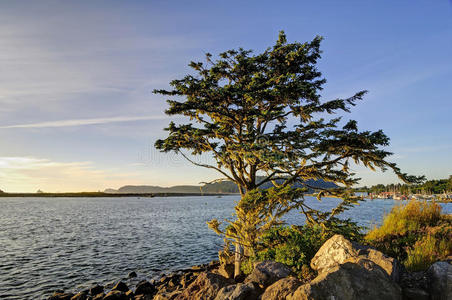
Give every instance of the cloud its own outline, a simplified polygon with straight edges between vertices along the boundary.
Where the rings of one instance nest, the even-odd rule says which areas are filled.
[[[1,189],[8,192],[33,192],[39,189],[50,192],[62,191],[96,191],[105,187],[118,187],[129,181],[139,181],[140,176],[138,174],[131,172],[118,171],[113,169],[99,169],[95,167],[93,163],[88,161],[76,162],[60,162],[47,159],[32,157],[0,157],[0,175]]]
[[[159,116],[123,116],[104,118],[77,119],[67,120],[60,120],[54,121],[33,123],[23,124],[16,124],[12,125],[0,126],[0,129],[21,128],[38,128],[61,127],[66,127],[79,126],[90,125],[111,123],[120,122],[127,122],[147,120],[160,120],[168,118],[163,115]]]

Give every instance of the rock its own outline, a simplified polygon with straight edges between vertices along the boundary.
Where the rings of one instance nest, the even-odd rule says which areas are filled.
[[[402,271],[402,267],[397,260],[391,257],[387,256],[381,252],[375,249],[367,247],[360,252],[360,256],[368,259],[372,261],[376,264],[383,268],[393,281],[399,282]]]
[[[197,277],[193,276],[193,273],[187,273],[183,275],[180,281],[180,284],[182,288],[185,288],[191,284],[196,278]]]
[[[103,292],[96,295],[91,299],[95,300],[102,300],[104,297],[104,293]]]
[[[213,273],[209,272],[203,272],[197,277],[195,281],[188,286],[182,293],[178,295],[175,299],[180,300],[198,299],[199,300],[214,300],[219,290],[226,286],[234,284],[234,280],[226,278],[218,274]]]
[[[401,288],[389,277],[385,270],[370,260],[362,258],[353,258],[339,265],[337,265],[322,273],[309,283],[301,286],[291,295],[286,298],[290,300],[314,299],[319,300],[342,299],[353,300],[379,300],[383,299],[392,300],[402,300]]]
[[[441,261],[435,263],[431,265],[427,272],[427,273],[430,278],[430,295],[432,300],[448,300],[452,299],[452,266],[449,262],[445,261]]]
[[[134,292],[131,290],[130,290],[125,293],[128,298],[129,299],[133,299],[134,297]]]
[[[80,292],[75,295],[70,299],[72,300],[85,300],[89,297],[87,297],[87,292],[83,291],[81,292]]]
[[[60,290],[55,292],[54,293],[54,294],[47,299],[50,300],[69,300],[75,295],[71,293],[66,293]]]
[[[104,289],[104,287],[99,285],[98,285],[91,287],[89,290],[89,292],[91,296],[95,296],[101,293],[103,293]]]
[[[405,300],[428,300],[430,299],[430,295],[424,290],[416,288],[407,288],[402,290],[403,298]]]
[[[218,269],[218,273],[223,276],[227,278],[234,278],[234,265],[232,264],[221,264]]]
[[[125,293],[125,292],[129,291],[129,288],[128,287],[124,282],[120,281],[111,289],[114,290],[120,291]]]
[[[244,283],[237,283],[239,284],[230,285],[222,288],[218,293],[215,300],[254,300],[258,299],[259,294],[258,292],[252,283],[242,284]]]
[[[127,300],[129,299],[125,294],[124,292],[117,290],[113,290],[106,294],[106,296],[102,299],[105,300]]]
[[[270,285],[279,280],[288,276],[292,273],[289,267],[281,263],[272,261],[264,261],[255,265],[254,269],[250,275],[245,279],[244,283],[252,282],[257,284],[261,288],[265,288]]]
[[[133,271],[128,274],[128,278],[136,278],[137,277],[137,273]]]
[[[346,239],[341,235],[335,235],[325,242],[315,255],[311,262],[311,268],[321,273],[338,264],[342,264],[347,260],[353,257],[358,257],[365,258],[372,261],[376,264],[383,268],[392,279],[397,282],[399,281],[402,268],[396,259],[386,256],[381,252],[370,247],[359,245],[358,243],[352,242]]]
[[[156,296],[152,299],[155,300],[173,300],[179,295],[183,292],[177,290],[172,292],[160,294],[154,295]]]
[[[135,295],[154,295],[156,292],[156,288],[149,282],[145,280],[143,280],[137,284],[135,292]]]
[[[135,300],[153,300],[154,298],[153,296],[149,295],[136,295],[134,299]]]
[[[418,271],[420,272],[405,272],[401,274],[401,278],[399,283],[397,283],[401,286],[402,290],[411,290],[409,289],[418,290],[423,290],[428,292],[430,287],[430,280],[428,275],[427,272],[423,271]]]
[[[296,278],[292,277],[287,277],[277,281],[268,287],[265,291],[261,297],[261,300],[285,300],[290,294],[294,293],[297,288],[302,285],[302,282]]]

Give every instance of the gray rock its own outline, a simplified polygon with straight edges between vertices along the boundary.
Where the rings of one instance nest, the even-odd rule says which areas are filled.
[[[382,268],[370,260],[359,258],[346,261],[342,264],[332,267],[327,271],[325,271],[309,283],[301,286],[292,294],[287,297],[288,300],[301,300],[305,299],[326,300],[336,299],[359,300],[365,299],[366,300],[402,300],[401,288],[394,282]]]
[[[244,283],[251,283],[249,282],[255,283],[261,288],[265,288],[270,285],[277,281],[290,275],[292,272],[289,267],[281,263],[272,261],[264,261],[255,265],[255,266],[251,274],[245,279]]]
[[[136,278],[137,276],[136,272],[133,271],[128,274],[128,278]]]
[[[430,278],[430,294],[432,300],[448,300],[452,299],[452,266],[449,262],[445,261],[441,261],[435,263],[431,265],[427,272],[427,273]]]
[[[222,288],[218,293],[215,300],[254,300],[258,299],[259,294],[258,292],[252,283],[242,284],[244,283],[237,283],[239,284],[230,285]]]
[[[277,281],[268,287],[262,295],[260,300],[285,300],[290,294],[294,293],[297,288],[302,285],[302,282],[296,278],[292,277],[287,277]]]
[[[399,281],[402,268],[396,259],[386,256],[381,252],[370,247],[359,245],[358,243],[352,242],[346,239],[341,235],[335,235],[324,243],[311,261],[311,268],[318,271],[318,273],[322,273],[335,266],[343,263],[347,260],[354,257],[354,258],[361,257],[372,261],[376,264],[383,268],[392,279],[397,282]]]

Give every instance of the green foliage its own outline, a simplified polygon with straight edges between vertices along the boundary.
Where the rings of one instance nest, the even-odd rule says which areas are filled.
[[[387,254],[398,259],[410,270],[419,270],[424,269],[437,260],[446,258],[452,251],[452,220],[450,216],[441,214],[441,207],[437,204],[433,202],[419,201],[412,200],[406,204],[402,204],[393,208],[391,212],[386,216],[381,227],[375,228],[368,233],[365,238],[369,243]]]
[[[226,242],[240,241],[241,245],[245,247],[245,255],[250,256],[254,256],[254,251],[258,248],[258,244],[263,234],[270,230],[274,227],[283,224],[281,217],[290,210],[299,208],[304,205],[303,194],[306,190],[302,188],[293,188],[289,186],[283,187],[274,187],[264,190],[255,189],[245,194],[235,207],[234,220],[225,220],[228,226],[223,230],[219,221],[215,219],[207,223],[209,227],[217,233],[225,236]]]
[[[298,277],[306,279],[315,273],[310,268],[310,262],[323,243],[335,234],[343,234],[346,238],[356,241],[361,241],[362,235],[356,234],[358,226],[352,222],[344,221],[339,228],[343,229],[336,231],[325,231],[321,226],[315,225],[293,226],[282,226],[274,227],[266,232],[259,241],[258,249],[254,256],[248,258],[242,269],[246,273],[252,271],[252,266],[255,261],[271,260],[283,263],[290,267]]]
[[[426,181],[420,184],[391,184],[385,185],[381,184],[375,185],[371,187],[360,188],[359,191],[371,192],[377,194],[383,192],[399,192],[403,194],[441,194],[445,192],[452,192],[452,174],[448,179],[444,179],[432,180]]]
[[[300,227],[280,227],[270,230],[263,238],[261,242],[261,249],[256,255],[255,260],[272,260],[283,263],[291,267],[294,272],[300,276],[303,270],[303,266],[308,266],[309,268],[310,261],[318,250],[326,240],[327,237],[324,233],[321,227],[307,225]]]

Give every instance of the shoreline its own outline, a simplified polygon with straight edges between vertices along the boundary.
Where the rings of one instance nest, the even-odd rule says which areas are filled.
[[[0,193],[0,198],[16,197],[29,198],[43,197],[46,198],[83,198],[87,197],[94,198],[103,198],[126,197],[143,197],[147,198],[158,197],[176,197],[199,196],[221,196],[238,195],[240,194],[228,193],[115,193],[93,192],[76,192],[72,193],[70,192],[68,193]]]
[[[451,291],[447,287],[447,275],[452,269],[452,261],[448,259],[434,262],[426,270],[408,271],[395,259],[386,255],[371,247],[349,241],[340,235],[335,235],[324,243],[312,259],[310,264],[314,271],[313,276],[298,276],[285,264],[271,260],[256,262],[250,274],[233,278],[233,263],[214,260],[207,264],[197,265],[190,268],[176,270],[152,280],[137,278],[136,272],[130,272],[127,277],[112,282],[112,284],[102,285],[96,284],[84,290],[74,291],[57,290],[46,300],[185,300],[198,299],[221,300],[235,300],[246,299],[250,300],[305,299],[361,299],[365,298],[374,299],[448,299]],[[139,283],[131,283],[131,279]]]

